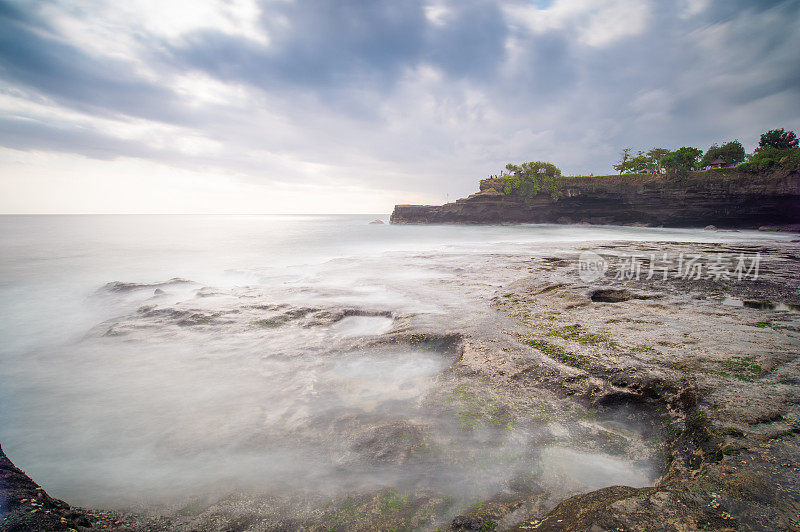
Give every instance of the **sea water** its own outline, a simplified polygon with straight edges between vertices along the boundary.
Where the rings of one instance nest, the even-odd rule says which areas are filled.
[[[607,240],[689,241],[708,242],[791,238],[782,234],[617,227],[538,225],[490,226],[431,226],[368,224],[376,216],[119,216],[0,216],[0,443],[10,458],[55,496],[86,506],[118,506],[241,488],[321,489],[336,493],[371,485],[428,487],[444,491],[458,485],[484,485],[472,496],[490,496],[492,488],[476,478],[506,478],[527,459],[520,453],[533,438],[531,431],[508,430],[489,447],[484,433],[464,431],[457,421],[427,410],[425,401],[452,360],[440,353],[408,346],[376,347],[368,342],[392,331],[395,316],[426,316],[455,323],[479,312],[489,312],[488,297],[521,274],[502,265],[562,242],[584,246]],[[647,485],[653,476],[643,469],[618,466],[618,457],[596,459],[596,466],[566,471],[588,488],[612,484]],[[394,451],[374,450],[381,434],[397,432],[400,438],[415,439],[420,426],[449,453],[420,463]],[[549,461],[576,462],[579,450],[548,448]]]

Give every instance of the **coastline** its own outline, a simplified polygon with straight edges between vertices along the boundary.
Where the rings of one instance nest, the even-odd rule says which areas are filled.
[[[561,498],[529,484],[523,489],[505,488],[479,505],[461,509],[449,525],[455,529],[580,530],[797,529],[797,505],[800,500],[800,317],[800,244],[793,242],[755,241],[744,243],[598,242],[593,247],[605,254],[700,254],[707,257],[758,253],[763,259],[760,279],[741,283],[671,277],[665,283],[604,277],[587,283],[579,278],[576,267],[583,246],[569,243],[537,251],[524,261],[492,258],[499,285],[485,301],[497,326],[487,330],[486,323],[432,324],[419,316],[399,316],[397,327],[376,341],[427,345],[452,353],[451,371],[458,383],[487,383],[509,419],[522,414],[529,405],[522,399],[553,394],[556,400],[577,404],[597,417],[622,415],[648,425],[645,433],[662,452],[658,477],[650,487],[609,487]],[[1,457],[2,477],[10,511],[0,518],[2,528],[63,530],[95,528],[192,530],[228,525],[238,529],[326,529],[348,516],[351,529],[366,530],[411,522],[421,529],[448,528],[447,524],[424,521],[436,494],[412,493],[410,518],[370,511],[386,494],[363,493],[352,500],[336,499],[328,509],[293,521],[244,520],[232,508],[243,501],[214,503],[190,516],[124,513],[74,509],[44,494],[34,482]],[[606,435],[608,446],[620,445],[622,433]],[[356,504],[364,513],[347,514],[346,505]],[[480,411],[478,421],[493,413]],[[600,298],[598,290],[612,291]]]
[[[686,179],[663,176],[633,175],[563,178],[557,198],[543,192],[528,198],[505,192],[505,177],[485,179],[480,182],[480,192],[444,205],[396,205],[390,219],[393,224],[499,224],[540,223],[702,228],[712,226],[724,229],[756,229],[763,227],[792,232],[800,231],[800,173],[788,170],[756,173],[727,168],[718,170],[690,173]]]

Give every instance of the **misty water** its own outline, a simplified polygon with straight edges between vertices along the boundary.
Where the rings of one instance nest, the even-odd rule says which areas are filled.
[[[466,500],[480,501],[519,474],[536,471],[540,482],[557,481],[581,490],[615,484],[648,485],[655,473],[645,460],[591,451],[571,441],[578,422],[568,416],[536,417],[536,404],[512,426],[500,429],[467,423],[453,402],[468,391],[449,371],[457,356],[443,347],[387,341],[412,318],[444,331],[450,325],[494,319],[487,300],[502,286],[526,274],[525,268],[503,268],[562,241],[586,246],[601,240],[725,241],[754,239],[755,233],[634,228],[539,225],[505,226],[411,226],[369,225],[370,216],[2,216],[0,224],[0,442],[10,458],[55,496],[85,506],[160,505],[242,489],[266,493],[311,490],[329,496],[370,488],[426,488]],[[782,235],[758,233],[757,238],[786,238]]]

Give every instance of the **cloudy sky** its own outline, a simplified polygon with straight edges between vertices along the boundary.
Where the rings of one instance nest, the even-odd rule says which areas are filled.
[[[0,212],[131,212],[156,213],[389,212],[394,203],[437,203],[474,192],[479,178],[498,171],[508,162],[549,159],[569,174],[610,172],[620,148],[693,145],[705,149],[713,142],[739,139],[750,152],[763,130],[778,127],[800,130],[800,3],[732,0],[132,0],[0,0]]]

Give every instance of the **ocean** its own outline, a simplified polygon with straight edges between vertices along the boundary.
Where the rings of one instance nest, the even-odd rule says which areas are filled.
[[[98,507],[162,506],[234,490],[314,490],[331,495],[373,486],[424,487],[478,501],[518,471],[541,467],[541,448],[531,443],[548,429],[551,462],[581,463],[581,449],[556,438],[576,420],[555,414],[562,429],[542,419],[507,427],[501,434],[476,426],[449,402],[462,384],[446,384],[453,360],[447,354],[411,345],[392,346],[376,340],[421,327],[439,331],[468,326],[492,328],[496,319],[488,300],[503,286],[527,274],[525,260],[554,246],[582,248],[607,240],[716,242],[793,238],[775,233],[617,227],[538,225],[494,226],[400,226],[368,223],[380,215],[148,216],[0,216],[0,443],[8,456],[53,495],[76,504]],[[559,473],[584,488],[616,484],[647,485],[655,474],[644,465],[631,463],[621,456],[593,456],[594,467],[566,468]],[[381,451],[386,433],[438,450],[422,460],[391,445]]]

